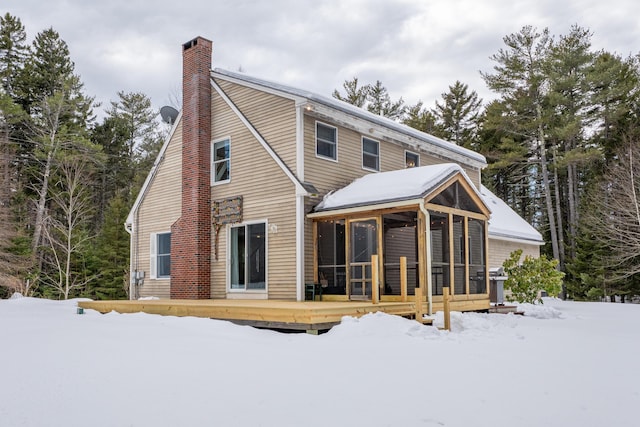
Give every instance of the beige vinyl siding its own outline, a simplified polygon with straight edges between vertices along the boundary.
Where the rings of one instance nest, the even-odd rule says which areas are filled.
[[[170,298],[170,279],[150,279],[150,237],[152,233],[170,232],[171,226],[181,215],[181,157],[182,125],[180,121],[177,126],[166,150],[164,158],[159,165],[157,174],[151,183],[139,209],[138,228],[139,238],[138,242],[139,258],[138,270],[145,271],[145,277],[143,285],[138,287],[139,297],[146,297],[153,296],[163,298]]]
[[[503,263],[510,255],[514,250],[521,249],[523,250],[523,257],[527,255],[535,257],[539,257],[540,253],[540,248],[538,245],[493,239],[489,236],[489,268],[501,267]]]
[[[212,136],[213,140],[230,136],[230,183],[212,186],[212,201],[235,196],[243,196],[243,222],[267,220],[267,264],[268,274],[267,278],[268,294],[269,299],[296,299],[295,204],[295,186],[271,157],[222,99],[214,92],[212,102]],[[222,226],[218,238],[218,257],[212,256],[212,298],[227,298],[227,239],[229,226]],[[281,113],[278,109],[272,110],[266,109],[261,112],[264,116],[261,123],[269,123],[269,116],[273,115],[274,123]],[[278,133],[263,129],[257,129],[270,144],[269,137]],[[264,94],[257,92],[245,96],[258,98]],[[292,149],[295,154],[295,137],[292,141]],[[215,237],[212,241],[212,250],[215,250]]]
[[[380,142],[380,172],[396,170],[405,168],[405,151],[407,147],[383,139],[372,137],[334,124],[305,114],[304,123],[304,129],[305,181],[310,182],[319,190],[320,196],[329,191],[341,188],[350,183],[355,179],[369,173],[377,173],[362,168],[362,138],[363,136]],[[316,134],[316,121],[332,126],[337,127],[337,160],[335,161],[316,156],[315,138]],[[420,155],[420,166],[434,165],[449,162],[455,162],[451,160],[445,160],[416,149],[409,150]],[[479,187],[479,171],[466,165],[461,165],[473,183]]]
[[[215,80],[232,101],[242,112],[269,144],[291,171],[296,171],[296,111],[294,101],[222,80]]]

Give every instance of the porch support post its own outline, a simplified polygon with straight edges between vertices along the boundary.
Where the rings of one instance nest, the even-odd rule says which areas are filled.
[[[400,279],[401,301],[403,302],[407,302],[407,258],[403,255],[400,259]]]
[[[379,295],[380,293],[379,288],[379,274],[378,270],[379,266],[378,259],[378,255],[372,255],[371,260],[372,282],[372,304],[379,304]]]
[[[420,203],[420,209],[424,216],[424,238],[425,244],[424,253],[426,258],[425,262],[426,266],[426,275],[425,275],[427,298],[427,314],[431,316],[433,314],[432,305],[433,294],[432,291],[432,268],[431,263],[432,259],[431,248],[430,217],[429,211],[425,207],[423,198]]]

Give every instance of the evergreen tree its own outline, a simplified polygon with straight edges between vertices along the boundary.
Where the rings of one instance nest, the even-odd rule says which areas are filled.
[[[421,131],[427,133],[440,137],[444,137],[444,136],[436,124],[436,118],[431,111],[423,107],[423,102],[419,101],[416,105],[410,106],[406,108],[406,114],[401,123]]]
[[[375,114],[389,118],[393,120],[400,120],[403,118],[405,111],[404,102],[402,98],[396,101],[392,101],[386,89],[378,79],[375,84],[369,87],[367,110]]]
[[[406,109],[402,98],[396,101],[392,101],[387,90],[379,80],[373,85],[367,84],[358,88],[358,80],[355,76],[351,81],[346,81],[342,84],[346,94],[342,96],[338,90],[334,90],[333,97],[359,107],[367,109],[371,113],[392,119],[396,121],[401,121],[404,117]]]
[[[128,295],[129,271],[129,236],[123,226],[130,208],[125,196],[121,190],[110,201],[105,213],[105,221],[93,247],[89,269],[97,276],[97,280],[88,284],[83,296],[95,299],[125,299]]]
[[[534,149],[540,169],[538,171],[542,185],[538,187],[544,198],[546,219],[551,240],[553,258],[558,259],[563,266],[563,255],[560,250],[555,206],[552,191],[552,180],[549,168],[549,147],[548,134],[550,118],[554,113],[549,109],[548,95],[549,77],[546,71],[546,63],[553,40],[547,28],[540,32],[530,26],[525,26],[519,32],[507,36],[503,39],[507,47],[491,57],[496,63],[493,73],[481,73],[489,88],[501,95],[501,99],[510,112],[511,133],[524,137],[524,142]],[[536,178],[531,184],[538,183]]]
[[[442,130],[443,134],[443,138],[456,144],[471,149],[475,148],[478,128],[478,121],[480,116],[482,101],[474,90],[470,92],[468,86],[457,80],[453,85],[449,86],[449,92],[442,94],[443,101],[442,104],[437,101],[434,111],[439,126]]]
[[[357,77],[353,77],[353,80],[348,80],[343,83],[343,88],[346,94],[342,95],[336,88],[332,95],[335,98],[361,108],[364,108],[368,98],[368,94],[370,89],[370,85],[358,86],[359,82]]]
[[[4,93],[15,99],[15,91],[16,79],[23,69],[29,50],[26,40],[26,33],[25,28],[20,19],[11,15],[7,12],[4,16],[0,16],[0,84]]]

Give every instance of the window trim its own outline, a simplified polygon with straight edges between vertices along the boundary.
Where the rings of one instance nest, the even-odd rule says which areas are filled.
[[[157,263],[159,254],[158,253],[158,239],[160,235],[164,235],[168,234],[171,235],[171,230],[167,231],[155,232],[150,233],[150,263],[149,267],[150,279],[159,280],[170,280],[171,276],[171,272],[166,276],[162,276],[158,275],[158,267]],[[169,252],[169,256],[172,254]],[[167,255],[166,253],[161,255]]]
[[[269,224],[267,219],[258,220],[247,221],[240,223],[228,224],[226,228],[227,232],[227,237],[226,248],[227,252],[226,261],[226,291],[230,294],[268,294],[269,282],[268,284],[269,270],[268,266],[269,262]],[[233,228],[246,227],[254,224],[264,224],[265,228],[265,249],[264,253],[265,263],[265,285],[264,289],[247,289],[245,282],[244,289],[235,289],[231,287],[231,229]]]
[[[329,161],[338,162],[338,128],[329,124],[315,120],[315,154],[316,158],[324,159]],[[335,158],[330,157],[322,155],[318,153],[318,124],[335,130]]]
[[[215,186],[223,184],[229,183],[231,179],[231,136],[226,137],[220,138],[212,140],[211,145],[210,164],[211,168],[211,186]],[[215,144],[224,141],[228,141],[228,150],[229,154],[227,159],[215,161]],[[215,167],[216,163],[220,163],[227,160],[228,164],[228,177],[226,180],[216,181],[215,178]]]
[[[420,167],[420,154],[409,150],[404,150],[405,156],[404,154],[405,160],[404,158],[405,169],[410,167],[408,166],[407,165],[407,155],[410,154],[415,155],[417,158],[417,163],[413,166],[411,167]]]
[[[381,164],[380,141],[365,136],[361,136],[361,165],[363,170],[375,172],[380,172]],[[364,143],[365,139],[372,142],[376,143],[378,148],[377,152],[378,152],[376,157],[377,161],[377,169],[370,168],[365,166],[364,162],[365,154],[364,147]],[[371,153],[367,152],[366,154],[370,156],[375,156]]]

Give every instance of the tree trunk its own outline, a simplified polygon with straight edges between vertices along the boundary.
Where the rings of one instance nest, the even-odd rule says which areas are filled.
[[[32,243],[32,253],[35,255],[40,244],[45,213],[49,181],[54,154],[54,150],[50,150],[47,155],[44,172],[43,171],[41,187],[38,189],[39,197],[36,208],[36,218]]]
[[[547,212],[552,243],[553,258],[560,260],[557,231],[554,214],[553,203],[549,182],[549,175],[547,165],[547,160],[545,142],[544,130],[542,126],[542,112],[539,103],[536,108],[538,123],[538,138],[543,186]]]
[[[578,223],[578,213],[576,208],[579,204],[577,186],[577,178],[576,165],[569,163],[567,173],[568,185],[567,183],[568,191],[569,215],[568,224],[570,239],[570,258],[573,259],[576,257],[576,238],[577,232],[576,228]]]
[[[560,193],[560,183],[558,174],[558,170],[556,154],[555,149],[553,152],[554,176],[554,187],[556,204],[557,222],[558,243],[559,257],[559,267],[561,271],[564,271],[565,263],[565,256],[564,235],[563,228],[562,207],[560,201],[561,200]]]

